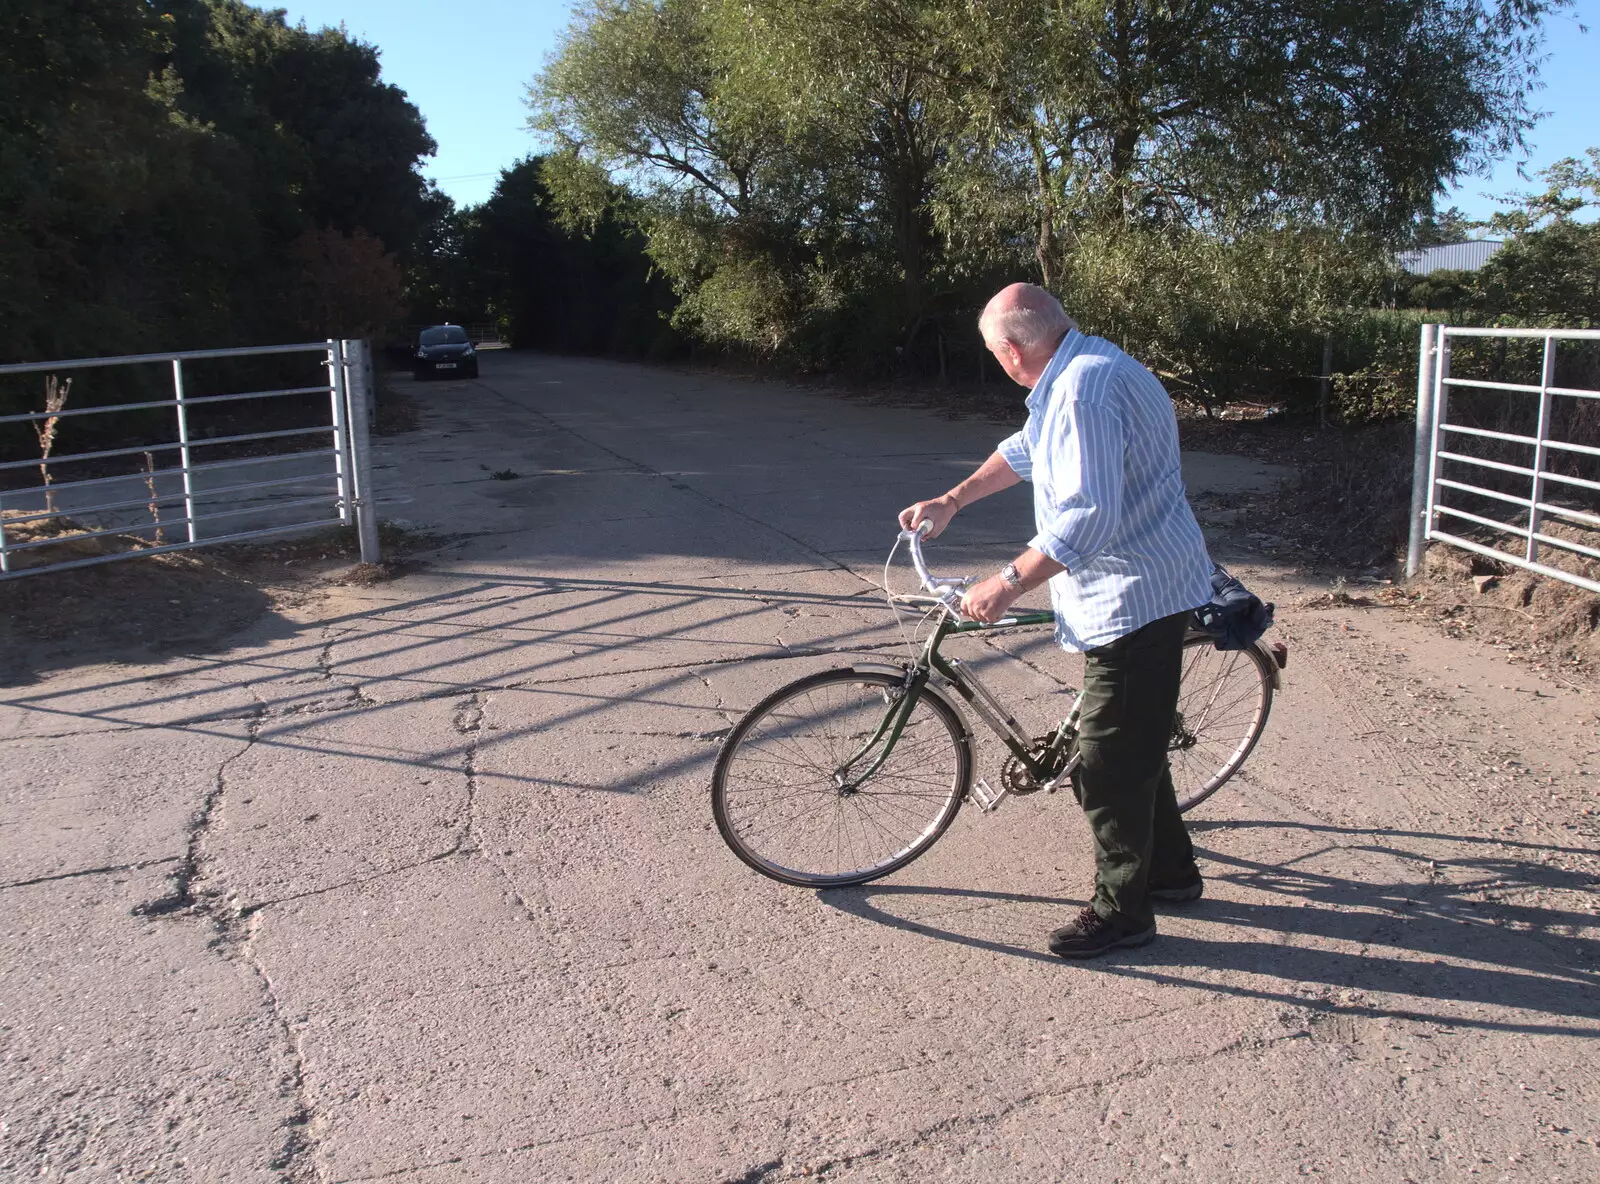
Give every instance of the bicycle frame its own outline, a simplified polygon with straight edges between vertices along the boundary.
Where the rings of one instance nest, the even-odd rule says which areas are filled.
[[[904,688],[891,704],[871,737],[835,772],[835,781],[842,792],[851,792],[873,776],[894,749],[914,708],[935,674],[952,688],[1041,786],[1048,786],[1069,771],[1068,749],[1075,735],[1082,702],[1082,692],[1050,740],[1040,751],[1008,710],[959,659],[945,658],[939,650],[947,636],[1054,624],[1054,614],[1047,611],[1020,612],[992,623],[960,619],[956,591],[968,582],[930,576],[920,553],[921,533],[907,531],[901,537],[909,541],[912,560],[925,589],[945,610],[914,663],[906,668]],[[855,767],[878,750],[865,769]]]

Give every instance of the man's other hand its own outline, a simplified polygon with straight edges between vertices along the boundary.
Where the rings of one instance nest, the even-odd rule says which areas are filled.
[[[992,623],[1005,617],[1012,605],[1021,594],[1009,586],[998,574],[988,578],[975,585],[966,592],[961,601],[960,610],[963,617],[981,622]]]
[[[899,521],[903,530],[914,530],[923,521],[933,522],[933,527],[927,538],[937,538],[944,531],[959,509],[953,498],[947,494],[938,498],[916,503],[900,512]]]

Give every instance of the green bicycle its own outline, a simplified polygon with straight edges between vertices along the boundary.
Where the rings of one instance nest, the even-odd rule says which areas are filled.
[[[1032,738],[966,663],[940,653],[945,639],[969,633],[994,633],[1054,623],[1050,612],[1021,612],[990,625],[960,618],[958,596],[969,580],[931,576],[924,562],[919,532],[903,531],[890,554],[889,564],[904,541],[926,595],[888,595],[892,610],[921,609],[934,623],[916,658],[899,665],[864,662],[811,674],[776,690],[748,711],[730,731],[719,753],[712,780],[712,809],[720,833],[734,853],[756,871],[787,884],[819,888],[862,884],[901,869],[930,848],[948,828],[965,800],[991,812],[1008,796],[1054,791],[1069,782],[1078,760],[1076,737],[1082,692],[1065,718],[1047,735]],[[1187,811],[1214,793],[1237,772],[1262,734],[1287,656],[1286,646],[1259,641],[1244,650],[1219,651],[1210,635],[1196,629],[1186,640],[1179,704],[1168,752],[1180,809]],[[975,775],[974,737],[962,706],[993,730],[1008,751],[997,790]]]

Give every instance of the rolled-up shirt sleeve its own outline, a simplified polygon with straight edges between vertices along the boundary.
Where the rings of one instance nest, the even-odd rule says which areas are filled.
[[[1121,513],[1125,440],[1124,420],[1116,409],[1098,400],[1072,400],[1062,407],[1050,439],[1041,438],[1038,447],[1050,449],[1052,487],[1040,510],[1040,531],[1029,545],[1072,571],[1095,558],[1114,537]]]
[[[1017,432],[1003,440],[995,448],[1019,478],[1025,481],[1031,480],[1032,461],[1025,429]]]

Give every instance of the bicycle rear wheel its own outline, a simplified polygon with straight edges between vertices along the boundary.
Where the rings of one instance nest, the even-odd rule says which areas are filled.
[[[1272,703],[1273,685],[1272,659],[1255,647],[1243,650],[1218,651],[1209,637],[1199,636],[1185,640],[1178,708],[1168,754],[1179,811],[1187,811],[1211,795],[1234,775],[1252,750],[1265,727]]]
[[[899,708],[905,680],[885,672],[843,668],[811,675],[779,689],[749,711],[728,735],[714,769],[712,791],[713,813],[721,835],[736,855],[755,870],[784,883],[809,887],[832,887],[864,883],[901,868],[928,849],[953,821],[968,787],[973,765],[969,739],[957,712],[937,694],[925,688],[914,705],[898,739],[876,770],[859,786],[850,782],[872,764],[877,752],[846,767],[880,731],[887,715]]]

